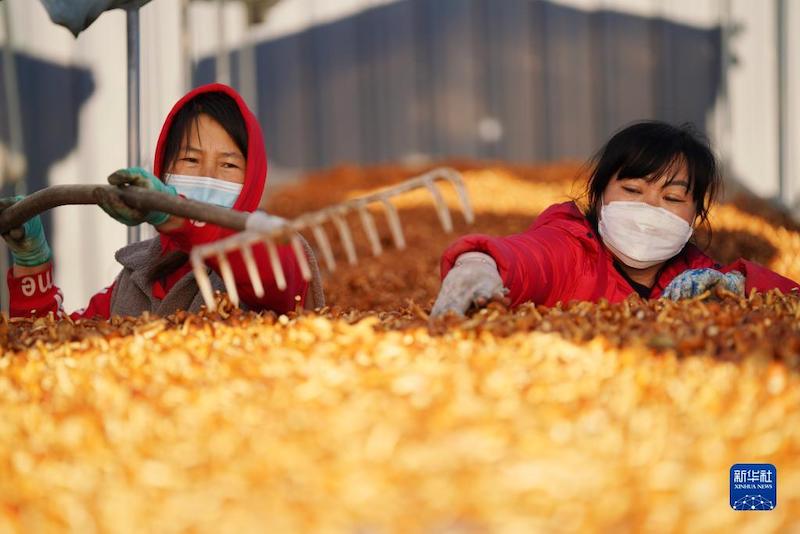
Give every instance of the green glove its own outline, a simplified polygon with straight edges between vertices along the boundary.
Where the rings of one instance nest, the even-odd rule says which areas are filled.
[[[129,226],[135,226],[143,222],[147,222],[155,226],[165,223],[170,218],[169,214],[157,211],[152,211],[144,213],[129,206],[113,194],[100,193],[100,207],[113,218]],[[112,185],[119,187],[137,187],[165,193],[177,196],[175,188],[166,184],[145,169],[138,167],[119,169],[109,176],[107,181]]]
[[[52,253],[46,239],[40,217],[37,215],[30,219],[21,227],[13,229],[2,236],[11,252],[14,264],[21,266],[34,267],[47,263],[52,259]],[[24,198],[24,196],[19,195],[0,199],[0,212]]]

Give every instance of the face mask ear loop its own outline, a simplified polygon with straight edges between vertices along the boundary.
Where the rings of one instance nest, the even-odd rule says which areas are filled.
[[[700,217],[697,213],[690,224],[693,233],[695,232],[700,224],[702,224],[703,223],[699,222]]]

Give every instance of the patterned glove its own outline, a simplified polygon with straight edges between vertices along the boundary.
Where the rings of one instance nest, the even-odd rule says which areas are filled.
[[[100,207],[113,218],[129,226],[135,226],[143,222],[147,222],[155,226],[162,224],[169,219],[169,214],[156,211],[144,213],[127,205],[116,196],[100,191]],[[163,182],[143,168],[135,167],[131,168],[120,169],[108,177],[108,182],[112,185],[119,187],[140,187],[173,195],[177,195],[175,188]]]
[[[483,307],[491,300],[497,298],[503,298],[508,291],[503,286],[503,282],[499,274],[494,261],[490,256],[478,252],[460,255],[454,266],[445,278],[431,312],[431,317],[438,317],[450,311],[462,316],[471,306]]]
[[[46,239],[40,217],[37,215],[26,222],[22,227],[13,229],[2,236],[11,252],[14,264],[22,266],[33,267],[41,265],[50,261],[52,257],[51,250]],[[24,196],[16,196],[0,199],[0,212],[24,198]]]
[[[696,297],[717,285],[721,285],[725,289],[740,296],[744,296],[745,278],[739,271],[734,271],[724,274],[719,271],[708,268],[688,269],[675,277],[663,291],[662,297],[678,300]]]

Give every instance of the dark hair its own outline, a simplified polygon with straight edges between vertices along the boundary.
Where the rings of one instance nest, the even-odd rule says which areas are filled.
[[[615,175],[620,179],[645,178],[649,182],[657,181],[667,174],[675,171],[678,165],[685,164],[688,173],[689,189],[696,206],[701,226],[707,223],[709,208],[716,198],[721,186],[721,179],[716,159],[705,137],[689,123],[675,126],[659,121],[641,121],[628,126],[617,132],[591,160],[592,170],[585,193],[588,198],[587,217],[596,229],[604,191]]]
[[[221,92],[209,92],[197,95],[183,106],[174,117],[165,144],[161,173],[172,167],[178,158],[181,147],[185,145],[191,130],[191,124],[197,125],[201,113],[207,115],[219,123],[232,139],[246,160],[247,156],[248,135],[244,119],[237,103],[231,96]]]
[[[166,171],[172,167],[179,157],[181,148],[186,145],[191,131],[192,123],[197,127],[200,114],[207,115],[219,123],[232,139],[247,160],[248,135],[244,119],[237,103],[233,98],[223,92],[209,92],[198,95],[185,104],[175,115],[165,142],[164,152],[162,162],[162,168],[158,170],[162,176]],[[153,266],[148,274],[148,280],[151,282],[165,278],[182,266],[188,261],[189,255],[182,251],[172,251],[164,256]]]

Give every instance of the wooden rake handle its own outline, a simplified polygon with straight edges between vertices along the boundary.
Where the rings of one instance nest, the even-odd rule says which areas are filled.
[[[143,212],[160,211],[173,215],[213,224],[238,231],[244,231],[249,213],[242,212],[155,191],[134,187],[121,188],[108,185],[59,185],[45,188],[29,195],[0,213],[0,234],[4,234],[21,226],[31,218],[55,207],[67,205],[83,205],[98,204],[100,200],[99,191],[105,191],[118,196],[126,205]]]

